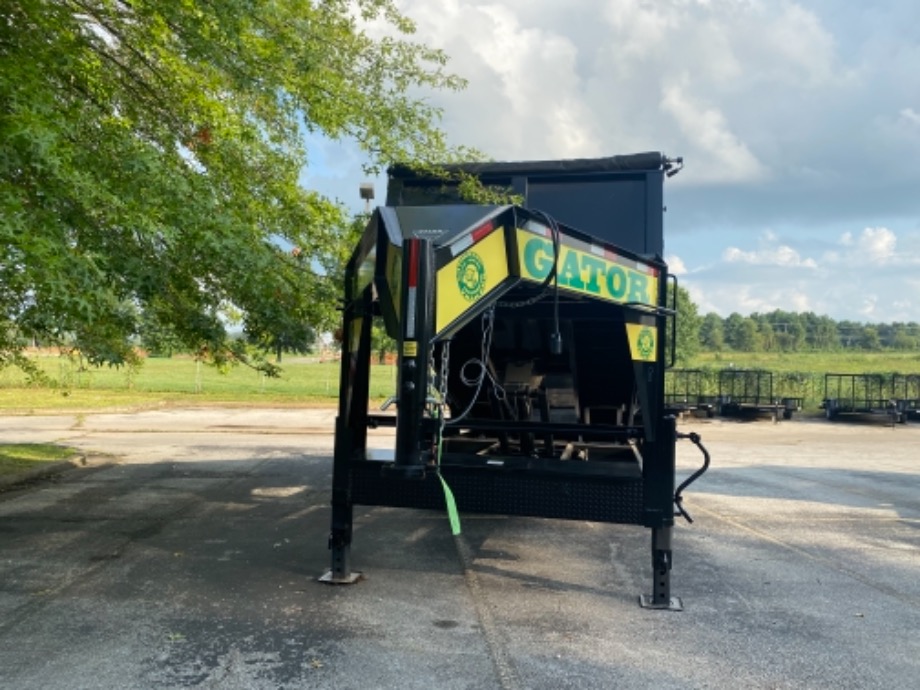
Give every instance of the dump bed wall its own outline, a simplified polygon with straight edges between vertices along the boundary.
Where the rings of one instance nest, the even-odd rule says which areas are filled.
[[[663,201],[664,157],[657,152],[601,159],[565,161],[466,164],[447,168],[475,175],[486,185],[509,189],[523,198],[522,206],[548,213],[559,221],[621,247],[642,255],[663,255]],[[455,204],[462,201],[454,185],[416,173],[408,167],[391,167],[386,202],[388,206]]]

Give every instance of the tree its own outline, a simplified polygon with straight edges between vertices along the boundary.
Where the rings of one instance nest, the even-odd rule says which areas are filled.
[[[182,343],[176,336],[174,331],[170,326],[148,318],[145,314],[141,314],[138,332],[141,346],[152,356],[171,357],[176,351],[181,351]]]
[[[371,349],[376,355],[378,364],[385,364],[387,355],[397,352],[397,341],[389,335],[381,319],[375,319],[371,331]]]
[[[426,88],[462,88],[462,81],[444,71],[445,54],[410,41],[413,24],[397,10],[395,0],[229,0],[223,3],[140,0],[18,0],[0,7],[0,346],[0,363],[17,357],[23,337],[52,342],[71,341],[94,363],[131,360],[130,337],[138,332],[141,313],[153,328],[168,329],[184,346],[220,362],[244,355],[229,337],[221,311],[237,309],[249,337],[260,342],[304,327],[329,328],[341,290],[333,279],[339,240],[348,223],[344,208],[300,187],[298,180],[306,159],[304,132],[355,138],[375,168],[393,161],[449,161],[460,155],[447,149],[437,125],[439,112],[423,99]],[[381,38],[372,38],[362,26],[389,26]],[[278,247],[300,247],[299,258]]]
[[[704,316],[700,326],[700,340],[703,347],[710,351],[717,352],[721,352],[725,346],[725,339],[722,319],[714,312],[709,312]]]
[[[768,315],[762,315],[754,313],[751,317],[756,324],[758,337],[760,342],[760,349],[769,352],[780,348],[784,348],[785,343],[783,338],[775,332],[773,323]]]
[[[882,347],[878,329],[871,326],[867,326],[862,329],[862,331],[859,342],[861,348],[867,350],[880,350]]]
[[[844,320],[837,323],[837,330],[840,336],[841,344],[846,348],[852,347],[862,340],[864,325],[856,322]]]
[[[891,346],[895,349],[900,350],[912,350],[918,348],[918,340],[917,336],[911,334],[909,327],[904,324],[894,324]]]
[[[678,286],[676,294],[676,316],[675,359],[678,364],[684,364],[691,360],[698,352],[700,347],[700,332],[701,318],[698,313],[697,306],[693,302],[687,290]],[[673,287],[669,282],[668,289],[668,303],[675,305]],[[667,336],[670,340],[670,329]],[[670,341],[666,347],[670,348]]]
[[[739,350],[745,349],[740,345],[741,333],[741,328],[745,318],[735,311],[724,320],[724,329],[725,339],[727,343],[732,349]]]
[[[762,348],[762,337],[756,320],[751,317],[747,317],[742,319],[738,332],[737,339],[736,349],[740,351],[749,352],[759,352]]]
[[[798,313],[789,313],[790,320],[788,328],[789,342],[790,349],[794,351],[801,351],[807,347],[807,338],[808,332],[806,322]]]
[[[826,316],[821,316],[816,319],[814,328],[813,341],[815,348],[821,350],[835,350],[839,348],[840,344],[840,337],[838,333],[836,321]]]
[[[315,330],[307,324],[301,324],[294,330],[281,333],[274,336],[271,341],[271,348],[275,355],[275,362],[281,363],[283,352],[289,352],[297,354],[306,354],[310,352],[316,343],[317,338]]]

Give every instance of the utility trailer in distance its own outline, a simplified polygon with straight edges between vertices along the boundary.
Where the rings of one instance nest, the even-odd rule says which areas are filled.
[[[828,420],[834,420],[846,417],[865,416],[870,415],[883,416],[892,424],[906,422],[906,416],[902,403],[893,397],[893,391],[887,383],[885,374],[875,373],[851,374],[827,373],[825,377],[825,385],[824,398],[821,405]]]
[[[772,372],[758,369],[742,369],[728,368],[719,371],[718,413],[722,416],[753,416],[763,414],[771,414],[776,421],[781,415],[784,420],[791,419],[794,412],[802,409],[803,397],[779,397],[775,394]]]
[[[904,418],[912,420],[920,420],[920,374],[896,374],[892,374],[892,397]]]
[[[665,409],[677,415],[686,413],[703,412],[710,418],[714,416],[716,407],[714,397],[704,395],[703,386],[704,372],[699,369],[683,369],[674,368],[666,370],[665,381]]]

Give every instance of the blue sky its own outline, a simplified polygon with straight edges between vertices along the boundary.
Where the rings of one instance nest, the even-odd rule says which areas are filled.
[[[877,322],[920,321],[920,2],[892,0],[864,4],[829,0],[778,1],[738,0],[565,0],[398,0],[402,11],[417,22],[417,40],[446,50],[452,70],[470,81],[465,92],[429,94],[444,111],[443,126],[452,143],[474,146],[496,160],[595,157],[652,150],[685,157],[685,169],[666,183],[666,259],[703,312],[812,311],[839,319]],[[311,139],[306,183],[358,209],[362,157],[352,145]]]

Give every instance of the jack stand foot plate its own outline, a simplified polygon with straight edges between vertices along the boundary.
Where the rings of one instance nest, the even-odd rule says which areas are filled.
[[[334,575],[332,569],[326,571],[323,575],[318,578],[319,582],[327,584],[342,585],[352,584],[356,583],[363,578],[363,573],[359,572],[353,572],[346,577],[338,577]]]
[[[642,608],[664,610],[679,611],[683,611],[683,605],[681,599],[678,597],[670,597],[668,604],[657,604],[653,603],[653,596],[643,594],[639,596],[639,603]]]

